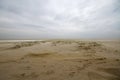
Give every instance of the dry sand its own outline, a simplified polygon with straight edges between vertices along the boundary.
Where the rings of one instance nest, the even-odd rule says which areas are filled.
[[[92,40],[87,41],[73,40],[47,40],[45,41],[25,41],[19,42],[21,41],[13,42],[0,42],[0,80],[120,80],[120,41],[96,41]]]

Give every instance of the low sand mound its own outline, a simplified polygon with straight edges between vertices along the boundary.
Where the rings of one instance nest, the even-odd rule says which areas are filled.
[[[52,55],[51,53],[30,53],[24,56],[26,57],[30,57],[35,58],[40,58],[38,57],[42,58]]]

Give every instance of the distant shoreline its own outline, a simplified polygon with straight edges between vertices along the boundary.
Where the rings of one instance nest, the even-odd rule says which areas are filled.
[[[36,41],[44,41],[42,40],[0,40],[0,42],[23,42]]]
[[[37,41],[42,41],[49,40],[47,41],[51,40],[49,41],[54,40],[52,41],[56,40],[60,40],[63,41],[61,40],[70,41],[68,40],[74,41],[72,40],[81,41],[120,41],[120,39],[116,40],[118,39],[112,39],[114,40],[109,39],[111,40],[103,39],[98,40],[100,39],[42,39],[40,40],[0,40],[0,42],[24,42]]]

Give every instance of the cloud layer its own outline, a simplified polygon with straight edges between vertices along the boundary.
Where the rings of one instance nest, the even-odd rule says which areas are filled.
[[[86,38],[90,39],[94,38],[105,39],[120,38],[120,0],[0,0],[0,39],[35,39],[54,38],[78,38],[76,39]]]

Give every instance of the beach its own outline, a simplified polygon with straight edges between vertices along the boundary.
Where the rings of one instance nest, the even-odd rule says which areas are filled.
[[[120,41],[118,40],[44,40],[24,41],[4,41],[4,40],[0,42],[0,80],[120,80]]]

